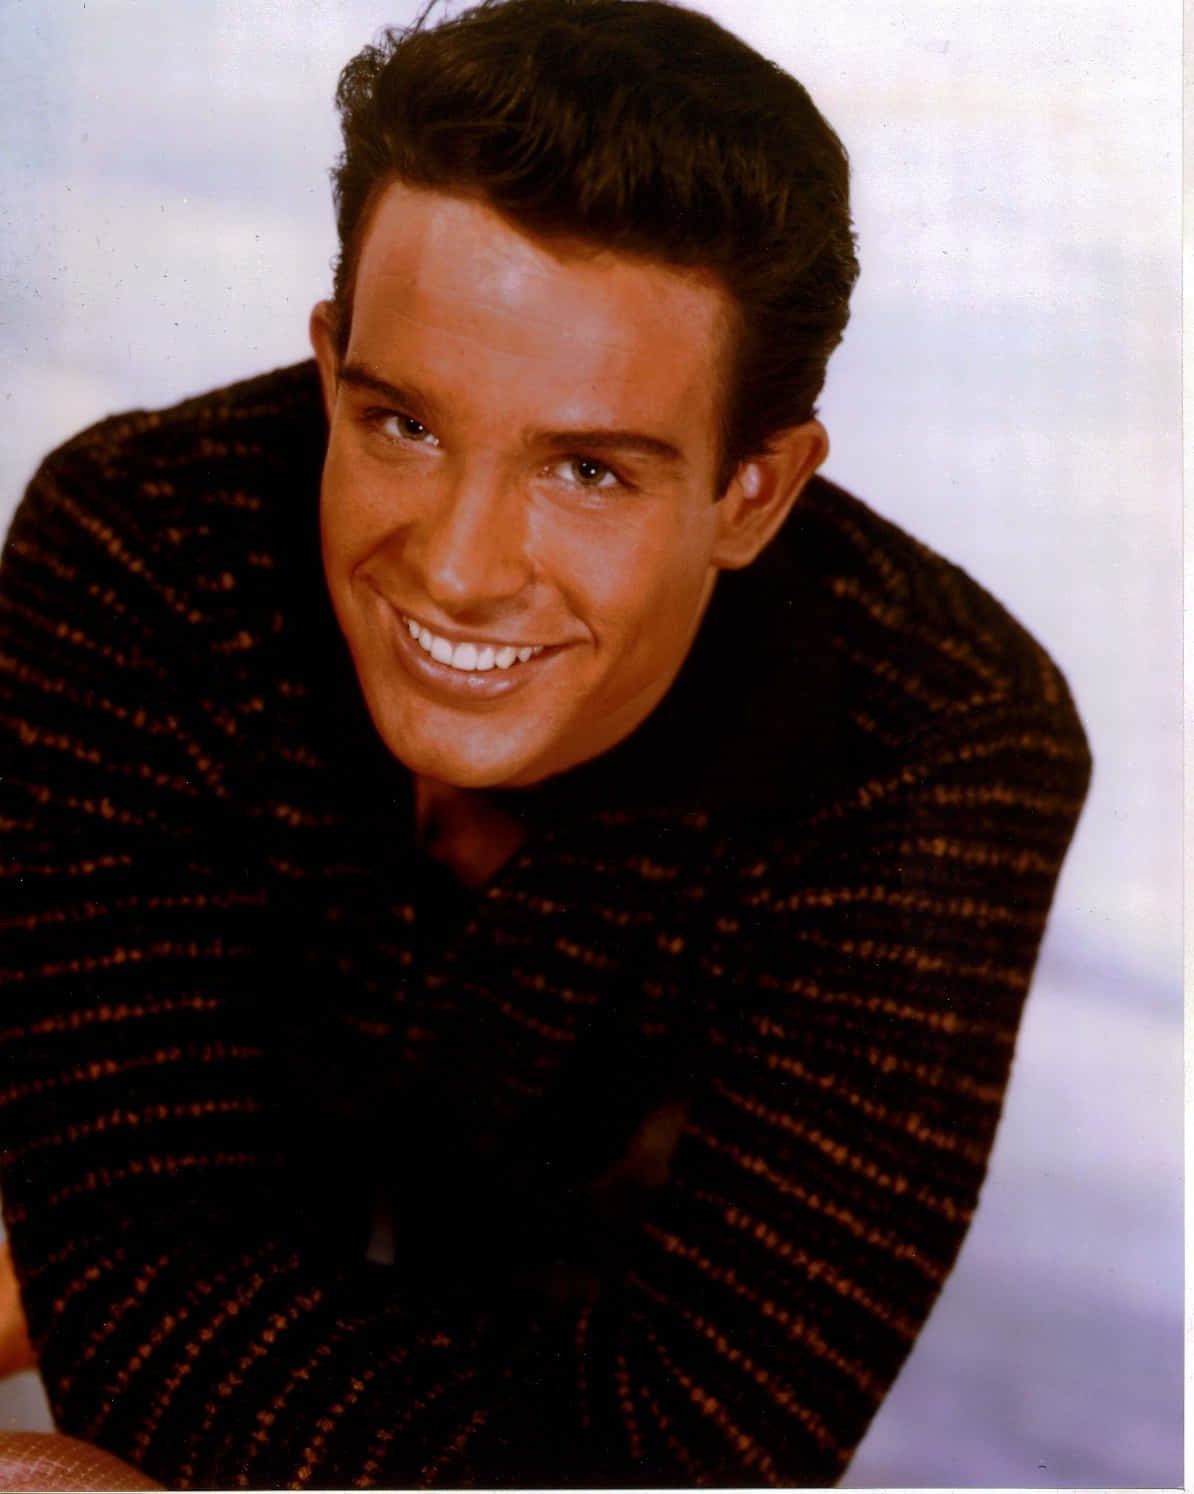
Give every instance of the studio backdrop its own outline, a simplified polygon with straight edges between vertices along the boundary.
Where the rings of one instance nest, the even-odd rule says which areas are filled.
[[[1115,0],[864,0],[830,7],[782,0],[703,0],[700,6],[802,79],[852,155],[861,277],[847,339],[833,360],[821,414],[833,441],[827,474],[971,572],[1041,639],[1068,675],[1096,757],[1093,790],[1062,881],[1020,1041],[1007,1108],[978,1217],[948,1289],[846,1479],[852,1485],[1156,1486],[1182,1482],[1180,877],[1178,227],[1181,10],[1175,0],[1128,8]],[[45,451],[87,423],[131,406],[153,407],[305,356],[308,309],[329,291],[334,239],[327,170],[339,147],[331,97],[340,65],[384,24],[410,20],[410,1],[332,0],[301,6],[277,0],[8,0],[0,9],[3,226],[0,236],[0,525]],[[0,1426],[47,1424],[32,1377],[0,1386]]]

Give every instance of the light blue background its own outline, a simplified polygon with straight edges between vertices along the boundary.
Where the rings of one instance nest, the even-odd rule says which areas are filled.
[[[1068,674],[1095,747],[1095,786],[1061,885],[984,1199],[957,1272],[846,1480],[853,1485],[1162,1486],[1181,1482],[1181,1273],[1179,229],[1180,8],[1171,0],[1128,6],[1120,0],[867,0],[817,7],[780,0],[719,0],[704,7],[800,77],[847,142],[853,159],[863,279],[821,410],[834,444],[827,473],[967,568],[1044,640]],[[159,404],[304,356],[308,307],[328,290],[333,231],[325,172],[338,147],[331,97],[339,67],[382,23],[408,19],[409,0],[387,11],[367,0],[0,0],[0,410],[0,526],[42,453],[83,425],[124,407]],[[35,1387],[28,1376],[0,1388],[0,1425],[45,1425]]]

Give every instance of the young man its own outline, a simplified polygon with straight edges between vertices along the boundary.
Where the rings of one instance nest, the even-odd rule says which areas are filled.
[[[59,1424],[175,1486],[825,1484],[838,1476],[909,1349],[955,1257],[982,1182],[1028,978],[1089,765],[1065,683],[1041,650],[967,578],[818,477],[827,442],[813,408],[855,276],[842,148],[799,86],[704,18],[648,0],[508,0],[361,53],[340,81],[346,152],[335,176],[341,246],[334,296],[311,316],[315,361],[163,411],[106,421],[48,459],[12,528],[3,577],[11,903],[1,1186],[30,1331]]]

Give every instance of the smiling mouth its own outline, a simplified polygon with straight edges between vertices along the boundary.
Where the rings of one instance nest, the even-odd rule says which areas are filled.
[[[401,614],[402,622],[419,648],[436,662],[466,673],[486,672],[494,669],[507,670],[519,663],[524,663],[544,652],[544,646],[520,646],[468,641],[455,643],[433,632],[412,618]]]

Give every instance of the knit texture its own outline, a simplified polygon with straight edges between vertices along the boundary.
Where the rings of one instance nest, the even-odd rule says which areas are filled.
[[[1089,774],[1087,747],[1062,677],[1041,650],[976,583],[836,488],[817,479],[757,565],[723,579],[682,676],[647,724],[599,761],[507,802],[533,833],[488,887],[469,895],[413,845],[410,781],[373,733],[322,585],[317,540],[318,481],[325,431],[313,366],[301,365],[159,412],[104,421],[48,458],[14,520],[0,574],[4,979],[0,1189],[32,1334],[57,1424],[175,1487],[826,1484],[838,1477],[904,1359],[954,1261],[982,1184],[1037,945]],[[392,1219],[393,1261],[378,1243],[379,1208]]]

